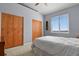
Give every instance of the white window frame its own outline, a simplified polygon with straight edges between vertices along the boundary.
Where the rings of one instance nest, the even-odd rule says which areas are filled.
[[[52,22],[51,25],[51,32],[56,33],[69,33],[69,19],[69,14],[62,14],[63,15],[59,15],[53,16],[54,17],[59,16],[59,31],[53,31],[52,28]],[[67,17],[68,17],[67,21],[68,19],[68,31],[67,32],[63,31],[60,30],[60,16],[61,16],[64,15],[68,15]],[[51,18],[51,20],[52,20],[52,19]]]

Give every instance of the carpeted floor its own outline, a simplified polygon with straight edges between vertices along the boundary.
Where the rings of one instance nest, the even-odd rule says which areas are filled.
[[[31,43],[28,43],[22,46],[15,47],[7,49],[5,49],[5,53],[8,55],[5,56],[33,56],[34,55],[31,48]]]

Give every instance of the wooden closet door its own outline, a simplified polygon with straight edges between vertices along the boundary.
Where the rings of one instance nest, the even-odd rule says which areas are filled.
[[[2,37],[4,38],[5,44],[5,48],[8,48],[13,47],[13,19],[12,15],[7,14],[3,13],[2,14]]]
[[[10,48],[14,46],[14,42],[13,33],[13,15],[8,15],[9,19],[6,21],[8,21],[7,24],[7,29],[8,27],[7,32],[7,36],[8,44],[9,42],[8,48]]]
[[[41,21],[33,20],[32,21],[32,41],[34,42],[36,38],[43,36],[42,35],[42,22]]]
[[[36,32],[36,21],[34,20],[32,20],[32,42],[34,42],[36,35],[35,36]]]
[[[37,37],[41,37],[42,35],[42,22],[41,21],[37,21]]]
[[[23,17],[15,16],[14,17],[14,46],[23,45]]]

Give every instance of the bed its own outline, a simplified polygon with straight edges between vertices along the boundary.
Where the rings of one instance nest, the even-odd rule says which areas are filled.
[[[33,53],[38,56],[79,56],[79,39],[77,38],[66,38],[62,37],[48,36],[42,36],[44,37],[36,38],[36,40],[37,41],[33,42],[32,47]]]

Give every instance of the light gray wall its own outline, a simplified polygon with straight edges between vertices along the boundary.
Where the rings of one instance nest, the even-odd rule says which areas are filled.
[[[79,5],[75,5],[77,6],[74,6],[70,8],[58,11],[54,13],[52,13],[48,15],[45,16],[46,19],[44,20],[47,20],[49,23],[49,29],[47,32],[44,28],[45,32],[45,35],[60,36],[63,37],[76,37],[78,35],[79,37]],[[59,15],[64,14],[67,13],[69,14],[69,33],[53,33],[50,31],[51,29],[51,19],[50,18],[56,15]],[[45,23],[44,26],[45,28]]]
[[[42,21],[42,15],[37,12],[34,11],[28,8],[22,6],[18,4],[12,4],[14,3],[10,4],[12,3],[7,4],[9,3],[4,4],[0,3],[0,12],[4,12],[16,15],[21,16],[25,17],[24,18],[24,43],[32,41],[32,19],[41,19]]]

